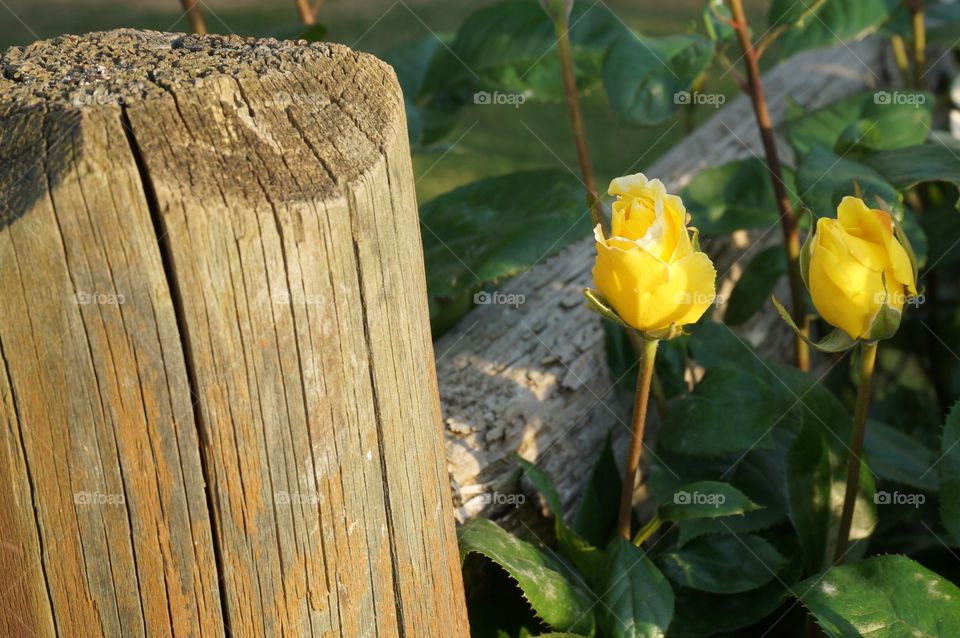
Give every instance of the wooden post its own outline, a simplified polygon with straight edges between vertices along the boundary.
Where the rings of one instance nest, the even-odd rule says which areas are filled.
[[[0,84],[0,576],[0,634],[51,636],[468,636],[441,429],[414,189],[401,94],[392,70],[376,59],[340,46],[124,30],[51,40],[6,52]]]

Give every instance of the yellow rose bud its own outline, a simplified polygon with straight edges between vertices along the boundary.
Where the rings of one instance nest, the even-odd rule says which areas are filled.
[[[605,238],[599,225],[595,230],[597,256],[593,272],[595,285],[606,301],[626,324],[644,333],[652,333],[696,322],[714,301],[716,272],[711,261],[705,253],[695,250],[687,225],[687,215],[680,197],[668,194],[659,179],[649,180],[641,173],[612,180],[608,193],[617,197],[612,208],[611,237]]]
[[[815,234],[805,250],[809,251],[805,277],[815,307],[824,320],[843,331],[853,339],[873,340],[892,336],[899,324],[899,317],[906,299],[917,294],[914,266],[907,249],[895,235],[894,221],[889,212],[869,208],[862,199],[846,196],[838,206],[837,219],[823,218],[818,220]]]

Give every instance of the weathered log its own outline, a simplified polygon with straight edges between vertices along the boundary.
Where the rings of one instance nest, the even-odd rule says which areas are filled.
[[[572,506],[608,431],[612,431],[619,448],[629,433],[629,397],[619,392],[607,369],[600,320],[585,308],[581,290],[590,284],[594,250],[592,238],[575,244],[502,285],[502,293],[523,295],[523,306],[485,305],[476,307],[435,344],[442,406],[447,438],[447,455],[458,520],[482,514],[499,518],[510,514],[509,508],[496,511],[493,492],[516,490],[516,453],[536,463],[554,478],[566,508]],[[773,122],[782,122],[788,99],[809,110],[883,82],[889,67],[882,40],[869,40],[796,55],[773,69],[763,78]],[[762,148],[749,101],[741,95],[643,172],[662,179],[670,189],[679,189],[702,169],[752,155],[762,158]],[[739,260],[780,239],[775,210],[771,210],[771,228],[762,231],[705,241],[705,248],[717,264],[719,298],[726,298],[742,271]],[[786,361],[792,351],[792,336],[773,311],[760,314],[737,331],[765,356]],[[721,303],[714,316],[721,319],[724,308]],[[647,433],[656,431],[655,417]],[[790,150],[781,139],[781,150]]]
[[[5,53],[0,88],[0,283],[5,296],[0,308],[0,433],[0,632],[4,635],[467,636],[467,627],[443,448],[413,181],[401,95],[393,71],[375,58],[334,45],[186,36],[125,30],[40,42]]]

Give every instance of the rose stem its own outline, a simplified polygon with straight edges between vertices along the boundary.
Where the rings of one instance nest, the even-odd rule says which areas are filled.
[[[574,73],[571,47],[569,35],[569,18],[565,13],[554,20],[562,71],[565,96],[577,153],[580,171],[587,194],[586,200],[591,213],[592,227],[603,223],[603,216],[590,157],[589,150]]]
[[[181,0],[181,4],[191,26],[193,34],[204,35],[208,33],[204,18],[196,0]]]
[[[861,347],[860,372],[848,463],[848,475],[833,564],[836,565],[841,563],[847,551],[858,489],[861,466],[861,457],[869,408],[872,381],[878,346],[877,342],[864,342]]]
[[[634,490],[638,473],[643,440],[644,429],[649,399],[651,382],[653,377],[656,351],[658,344],[658,340],[644,340],[636,391],[632,423],[632,433],[622,487],[618,521],[618,534],[629,541],[631,537],[631,518]]]
[[[666,418],[668,410],[668,401],[665,390],[659,376],[654,369],[651,384],[651,393],[653,401],[661,422]],[[632,348],[638,359],[643,356],[643,350],[647,341],[634,330],[624,329]]]
[[[733,26],[742,50],[747,72],[747,91],[751,98],[777,202],[787,258],[793,319],[804,335],[809,332],[799,261],[800,247],[799,234],[784,180],[771,120],[762,85],[757,56],[748,32],[748,25],[741,0],[729,0],[733,21]],[[809,371],[809,347],[800,335],[795,335],[795,364],[802,371]]]
[[[316,23],[315,15],[307,0],[295,0],[299,18],[304,25],[311,26]]]

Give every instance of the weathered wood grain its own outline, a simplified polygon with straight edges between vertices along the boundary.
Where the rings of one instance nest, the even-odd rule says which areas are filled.
[[[118,31],[44,42],[8,52],[0,113],[0,186],[13,195],[0,219],[0,281],[11,299],[0,308],[2,479],[0,513],[0,628],[40,635],[467,636],[467,629],[443,450],[416,209],[402,101],[393,71],[375,59],[338,46]],[[75,504],[79,491],[120,496],[110,503]],[[72,301],[82,293],[103,295],[84,305]]]
[[[617,391],[606,364],[600,320],[586,309],[581,290],[591,284],[594,249],[592,238],[576,243],[502,285],[501,293],[523,295],[526,302],[518,307],[503,305],[479,305],[436,343],[437,367],[447,443],[447,459],[458,519],[481,515],[502,519],[510,516],[510,507],[497,509],[490,495],[499,491],[516,492],[518,474],[515,453],[535,462],[554,478],[566,507],[573,505],[609,430],[619,445],[629,434],[630,398]],[[854,92],[882,84],[888,68],[884,44],[877,38],[860,42],[797,55],[771,70],[765,77],[765,89],[774,123],[782,122],[788,99],[811,109]],[[650,177],[660,177],[674,192],[703,169],[753,154],[762,158],[762,148],[749,101],[742,96],[735,99],[651,166],[624,167],[626,172],[644,171]],[[742,270],[739,260],[780,239],[775,211],[771,211],[771,227],[763,231],[706,241],[704,247],[718,265],[718,297],[727,298]],[[737,330],[740,335],[766,356],[787,361],[793,339],[774,312],[762,313]],[[721,303],[713,317],[720,319],[725,308]],[[648,434],[655,435],[656,418],[648,427]]]

